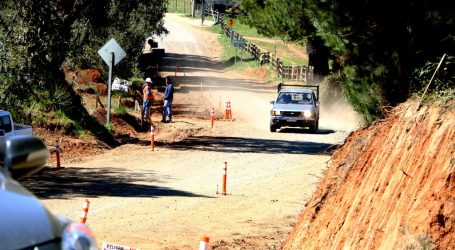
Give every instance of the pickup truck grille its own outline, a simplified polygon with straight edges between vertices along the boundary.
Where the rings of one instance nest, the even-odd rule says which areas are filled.
[[[283,111],[282,114],[283,116],[290,117],[299,117],[301,114],[301,112],[295,111]]]

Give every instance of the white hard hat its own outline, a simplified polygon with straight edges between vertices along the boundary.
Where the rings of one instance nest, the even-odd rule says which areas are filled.
[[[146,78],[145,82],[148,83],[152,83],[152,82],[151,78]]]

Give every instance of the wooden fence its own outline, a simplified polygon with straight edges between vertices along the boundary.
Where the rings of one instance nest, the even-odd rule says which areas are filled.
[[[224,18],[223,14],[217,12],[212,10],[206,9],[206,14],[212,16],[221,27],[226,35],[230,38],[231,42],[234,40],[243,40],[246,42],[238,48],[240,48],[248,53],[256,60],[261,64],[270,64],[272,68],[276,71],[279,77],[291,80],[303,81],[307,83],[313,81],[313,75],[314,67],[305,65],[301,66],[285,66],[280,58],[276,57],[276,55],[272,54],[268,51],[263,51],[255,44],[242,37],[242,36],[234,31],[229,25],[224,22]]]

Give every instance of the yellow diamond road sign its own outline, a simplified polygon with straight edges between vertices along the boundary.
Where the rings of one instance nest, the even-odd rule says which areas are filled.
[[[232,27],[235,25],[235,20],[231,18],[231,19],[228,20],[228,24],[231,28]]]

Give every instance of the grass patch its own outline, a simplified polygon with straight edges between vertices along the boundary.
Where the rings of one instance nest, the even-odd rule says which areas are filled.
[[[253,56],[248,53],[244,51],[242,56],[242,49],[237,49],[237,63],[238,64],[234,65],[235,59],[235,48],[232,44],[230,40],[223,32],[219,25],[215,25],[210,28],[210,31],[214,33],[220,34],[219,42],[225,49],[222,58],[226,65],[227,69],[240,71],[248,67],[260,67],[259,62],[254,60]],[[281,41],[266,38],[271,42],[261,41],[251,39],[252,42],[262,49],[269,51],[273,53],[276,45],[278,55],[285,65],[307,65],[308,63],[307,58],[293,56],[293,51]],[[281,79],[275,76],[275,80],[281,80]],[[238,63],[243,59],[243,63]],[[302,47],[303,52],[306,50]],[[259,37],[263,39],[265,37]],[[269,63],[268,66],[272,66]]]
[[[115,129],[114,130],[114,125],[111,123],[106,124],[105,126],[109,133],[113,133]]]
[[[260,63],[253,59],[254,57],[238,48],[236,49],[233,45],[228,37],[222,34],[219,39],[220,44],[225,48],[222,58],[224,62],[227,69],[232,70],[242,70],[248,67],[258,67]],[[220,33],[222,29],[217,26]]]
[[[128,113],[127,109],[124,107],[118,107],[115,109],[115,113],[118,114],[123,115]]]
[[[235,20],[235,23],[233,27],[234,31],[240,34],[245,37],[261,38],[265,38],[266,37],[258,33],[256,28],[252,27],[249,26],[243,23],[241,18],[237,19],[233,19]],[[269,39],[272,39],[277,40],[281,40],[281,38],[276,36]],[[224,19],[226,23],[230,18],[231,17],[225,16]]]
[[[240,34],[244,37],[249,37],[246,39],[255,44],[263,50],[271,52],[273,54],[275,50],[275,46],[279,58],[281,59],[284,65],[294,65],[298,66],[303,65],[307,65],[308,61],[307,57],[298,56],[295,52],[296,49],[300,50],[299,54],[303,53],[306,54],[306,49],[300,45],[292,43],[286,45],[279,37],[269,38],[265,37],[257,33],[256,29],[241,23],[241,19],[237,19],[234,27],[234,31]],[[235,54],[235,50],[230,42],[229,38],[225,35],[219,25],[216,25],[211,27],[210,31],[221,35],[220,42],[225,48],[225,52],[222,60],[229,61],[232,57],[233,59]],[[250,55],[245,52],[243,58],[247,60],[254,58]],[[256,67],[259,65],[256,62],[256,66],[253,62],[247,66]],[[295,46],[294,51],[290,46]],[[230,18],[229,17],[225,17],[226,21]]]
[[[262,41],[255,40],[251,40],[251,42],[255,43],[257,46],[264,50],[271,52],[271,54],[273,54],[275,50],[275,45],[276,47],[276,51],[278,55],[279,58],[283,61],[284,65],[294,65],[298,66],[303,65],[307,65],[309,61],[305,58],[293,56],[293,51],[281,41],[275,41],[274,43]],[[301,48],[303,53],[307,53],[305,48],[299,46],[298,48]]]
[[[63,111],[59,110],[55,111],[54,113],[57,120],[56,123],[61,126],[63,127],[67,127],[72,126],[76,123],[68,117]]]
[[[235,23],[233,27],[233,30],[238,33],[245,37],[249,37],[262,38],[264,37],[257,32],[256,28],[253,28],[245,24],[244,25],[240,19],[235,19]],[[225,16],[224,20],[225,20],[226,24],[227,22],[230,18]]]
[[[86,139],[90,139],[91,137],[89,133],[88,133],[86,129],[85,129],[81,126],[78,124],[76,124],[75,129],[75,134],[80,138]]]

